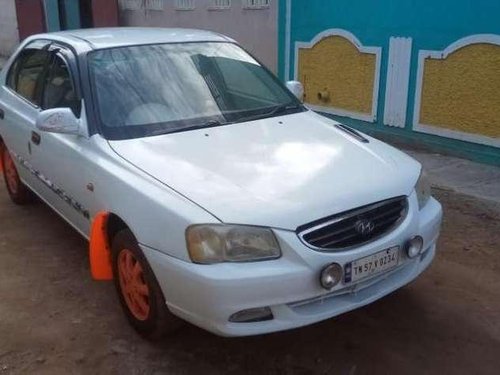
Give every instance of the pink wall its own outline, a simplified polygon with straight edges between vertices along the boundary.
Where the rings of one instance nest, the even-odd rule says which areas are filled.
[[[94,27],[117,26],[118,24],[118,0],[92,0],[92,13],[93,25]]]
[[[16,0],[16,9],[20,41],[28,36],[33,34],[40,33],[45,31],[45,18],[43,8],[42,0]]]

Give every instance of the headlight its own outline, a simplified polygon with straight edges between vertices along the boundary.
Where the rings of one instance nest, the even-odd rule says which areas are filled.
[[[281,250],[272,230],[265,228],[249,226],[213,224],[204,224],[200,225],[194,225],[187,228],[186,235],[187,248],[191,259],[194,263],[208,264],[224,262],[244,262],[265,260],[279,258],[281,255]]]
[[[421,173],[417,182],[415,186],[415,190],[416,192],[418,201],[419,209],[422,209],[426,204],[430,198],[431,196],[431,187],[427,177],[427,175],[423,169],[422,169]]]

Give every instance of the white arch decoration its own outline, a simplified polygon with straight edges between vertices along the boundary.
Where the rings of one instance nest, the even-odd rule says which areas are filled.
[[[420,123],[420,115],[422,95],[424,68],[426,58],[439,59],[446,59],[449,55],[458,50],[469,45],[483,43],[496,45],[500,46],[500,35],[494,34],[475,34],[460,39],[454,42],[441,51],[431,50],[420,50],[418,56],[417,77],[415,93],[413,120],[413,130],[419,132],[441,136],[460,140],[472,142],[491,146],[500,147],[500,138],[496,138],[453,130]]]
[[[348,31],[343,29],[334,28],[325,30],[319,33],[309,42],[295,42],[294,75],[294,79],[298,80],[299,52],[300,49],[311,49],[322,40],[331,36],[339,36],[346,39],[357,48],[359,52],[373,54],[375,55],[375,69],[373,87],[372,104],[371,113],[367,114],[345,110],[340,108],[312,105],[308,105],[311,109],[319,111],[352,118],[370,122],[375,122],[377,118],[378,101],[380,73],[382,47],[364,46],[355,35]]]

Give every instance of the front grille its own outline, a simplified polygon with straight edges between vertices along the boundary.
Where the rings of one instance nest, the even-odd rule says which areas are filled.
[[[300,226],[297,230],[298,235],[304,242],[313,247],[322,250],[338,250],[360,245],[374,240],[386,234],[397,226],[405,218],[407,211],[407,201],[406,197],[397,197],[361,207],[325,218],[317,220],[311,223]]]

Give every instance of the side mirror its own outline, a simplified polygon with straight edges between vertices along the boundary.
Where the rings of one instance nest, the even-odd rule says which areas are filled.
[[[55,133],[80,135],[80,120],[76,117],[71,109],[67,108],[54,108],[46,110],[40,112],[36,120],[36,128],[42,131]]]
[[[286,83],[286,87],[302,102],[303,102],[304,96],[304,88],[301,82],[297,81],[287,81]]]

